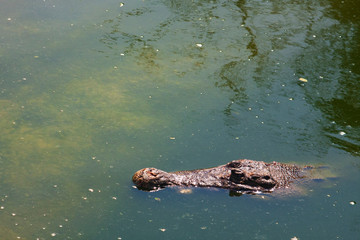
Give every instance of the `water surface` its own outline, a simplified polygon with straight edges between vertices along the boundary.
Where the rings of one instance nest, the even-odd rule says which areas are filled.
[[[28,1],[18,0],[0,2],[0,183],[0,233],[1,239],[175,239],[318,239],[356,239],[360,233],[359,191],[360,171],[360,104],[359,11],[355,1],[324,0],[320,1],[122,1]],[[174,188],[152,193],[138,191],[132,187],[131,176],[138,169],[151,166],[168,171],[216,166],[239,158],[329,166],[331,174],[299,191],[276,195],[230,197],[226,190],[194,189],[192,194],[182,195]]]

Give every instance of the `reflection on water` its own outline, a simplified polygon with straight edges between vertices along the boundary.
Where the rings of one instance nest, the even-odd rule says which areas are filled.
[[[358,73],[351,71],[359,60],[357,56],[349,57],[352,53],[357,52],[358,34],[357,21],[339,29],[339,21],[327,16],[334,11],[330,7],[320,11],[324,7],[316,8],[310,8],[304,13],[304,7],[309,6],[314,6],[312,2],[303,3],[304,6],[296,4],[288,11],[289,6],[275,2],[272,3],[271,15],[260,15],[256,14],[262,7],[261,3],[254,9],[243,9],[246,5],[246,1],[238,1],[237,5],[245,15],[243,23],[251,36],[254,29],[257,34],[249,42],[248,48],[252,49],[252,53],[242,60],[229,62],[222,67],[218,74],[220,81],[216,82],[216,86],[228,89],[233,92],[230,103],[224,112],[231,120],[234,125],[234,112],[238,111],[238,107],[231,106],[236,103],[246,109],[253,109],[255,104],[262,111],[266,111],[266,103],[282,105],[280,98],[274,99],[272,95],[279,93],[279,86],[283,87],[280,93],[292,101],[292,109],[296,109],[303,104],[310,104],[310,109],[301,115],[291,112],[287,114],[283,111],[279,114],[288,122],[297,120],[291,118],[301,119],[306,128],[299,129],[301,137],[308,135],[307,140],[313,139],[314,132],[322,138],[316,140],[325,148],[329,148],[329,142],[323,138],[327,138],[341,148],[358,155],[359,135],[357,130],[351,127],[357,126],[359,97],[357,80]],[[352,133],[346,137],[351,141],[342,140],[332,135],[350,127]],[[307,112],[311,110],[314,106],[323,113],[328,121],[318,123],[320,117],[317,113],[310,117]],[[305,77],[311,80],[305,84],[298,82],[296,87],[295,83],[299,77]],[[250,96],[249,92],[254,93],[253,87],[257,88],[255,96]],[[280,116],[276,116],[273,122],[278,122]],[[343,48],[345,43],[345,52],[339,53]],[[336,125],[337,132],[332,131]],[[284,131],[284,127],[280,127],[280,131]],[[290,126],[292,132],[295,126]],[[286,86],[291,85],[291,90]],[[305,141],[299,141],[302,145]],[[282,17],[273,18],[277,15]],[[258,49],[257,45],[262,45]],[[319,133],[317,129],[322,129]],[[316,148],[321,147],[316,144]]]
[[[357,205],[349,205],[350,201],[360,202],[356,183],[359,179],[359,67],[359,15],[354,1],[308,1],[304,2],[262,1],[126,1],[121,4],[115,1],[74,1],[70,3],[54,1],[5,1],[0,9],[0,78],[0,182],[0,239],[137,239],[143,237],[175,239],[233,238],[238,237],[252,239],[330,238],[349,239],[359,235]],[[200,190],[185,196],[171,190],[154,193],[143,193],[131,188],[131,177],[134,171],[149,166],[170,170],[199,168],[219,165],[239,157],[262,160],[334,165],[339,169],[339,179],[323,187],[311,189],[298,198],[264,199],[248,196],[229,198],[222,191]],[[306,83],[298,81],[300,77],[308,79]]]

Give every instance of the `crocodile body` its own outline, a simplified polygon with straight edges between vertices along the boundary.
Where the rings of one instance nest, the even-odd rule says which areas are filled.
[[[212,187],[228,189],[234,191],[250,193],[261,192],[271,192],[277,188],[284,188],[288,186],[296,179],[304,178],[306,174],[305,168],[294,165],[275,162],[269,163],[258,161],[244,159],[232,161],[226,164],[211,168],[171,172],[167,172],[154,168],[145,168],[138,171],[134,174],[132,179],[138,189],[148,191],[154,191],[169,186],[200,187]]]

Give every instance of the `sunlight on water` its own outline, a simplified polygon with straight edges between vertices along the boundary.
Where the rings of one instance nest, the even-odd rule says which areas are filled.
[[[359,15],[353,1],[309,1],[305,2],[261,1],[101,1],[19,1],[2,1],[0,11],[0,177],[0,239],[138,239],[142,238],[177,239],[352,239],[359,235],[359,195],[357,183],[360,179],[359,68]],[[300,165],[311,164],[326,169],[316,173],[298,189],[286,189],[276,194],[229,196],[228,191],[213,189],[168,189],[157,192],[142,192],[132,187],[131,176],[138,169],[152,166],[168,171],[213,167],[239,158],[296,163]]]

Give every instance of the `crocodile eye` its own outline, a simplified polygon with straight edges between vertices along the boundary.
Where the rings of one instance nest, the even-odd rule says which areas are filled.
[[[242,178],[245,177],[245,174],[242,172],[241,172],[237,174],[239,178],[240,177]]]

